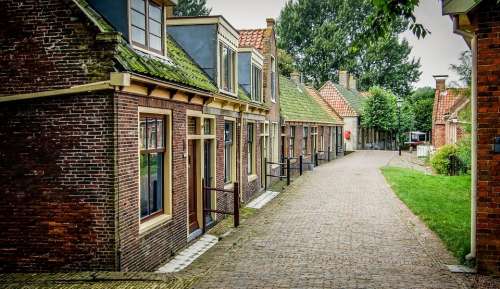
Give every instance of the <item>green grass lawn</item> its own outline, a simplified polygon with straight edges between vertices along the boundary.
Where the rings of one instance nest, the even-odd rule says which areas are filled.
[[[470,176],[443,176],[427,175],[418,171],[409,169],[390,167],[386,167],[381,169],[387,181],[391,186],[397,195],[411,210],[415,214],[426,223],[429,228],[435,232],[443,241],[449,250],[459,259],[461,263],[465,263],[465,256],[469,253],[470,247],[470,184],[471,180]]]

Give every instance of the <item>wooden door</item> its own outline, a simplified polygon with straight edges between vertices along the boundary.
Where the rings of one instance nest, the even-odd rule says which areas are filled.
[[[188,200],[189,214],[189,231],[192,232],[199,228],[197,216],[197,169],[196,146],[194,140],[189,140],[188,143],[188,188],[189,196]]]

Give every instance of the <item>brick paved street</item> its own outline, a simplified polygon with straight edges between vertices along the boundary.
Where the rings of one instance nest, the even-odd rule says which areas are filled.
[[[235,233],[224,239],[181,274],[196,276],[200,278],[195,288],[414,288],[467,288],[461,275],[449,273],[443,265],[457,262],[446,251],[439,240],[396,198],[377,169],[386,164],[396,155],[392,152],[373,151],[356,153],[317,168],[313,174],[309,174],[295,182],[290,189],[241,226]]]

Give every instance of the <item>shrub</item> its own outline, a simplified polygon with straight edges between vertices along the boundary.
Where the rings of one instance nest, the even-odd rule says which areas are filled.
[[[455,157],[456,157],[457,153],[457,147],[454,145],[446,145],[442,147],[432,156],[431,161],[431,165],[434,171],[438,174],[445,175],[449,175],[450,173],[450,166],[451,162],[450,160]]]
[[[458,142],[457,147],[457,156],[460,160],[464,166],[464,170],[469,171],[471,168],[471,138],[470,136],[466,136]]]

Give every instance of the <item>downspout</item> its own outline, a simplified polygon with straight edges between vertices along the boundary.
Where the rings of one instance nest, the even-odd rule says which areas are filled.
[[[471,43],[472,55],[473,59],[472,66],[472,78],[471,91],[472,95],[471,97],[472,121],[471,158],[471,227],[471,252],[465,257],[469,260],[476,258],[476,226],[477,204],[477,174],[478,176],[477,167],[477,143],[478,139],[477,132],[477,111],[478,107],[477,102],[477,36],[473,35]]]
[[[477,134],[477,34],[458,29],[458,16],[453,17],[454,32],[462,36],[470,46],[472,53],[472,59],[471,104],[472,115],[471,124],[471,231],[470,252],[466,257],[467,260],[472,260],[476,258],[476,235],[477,227],[476,223],[477,207],[477,142],[478,139]]]

